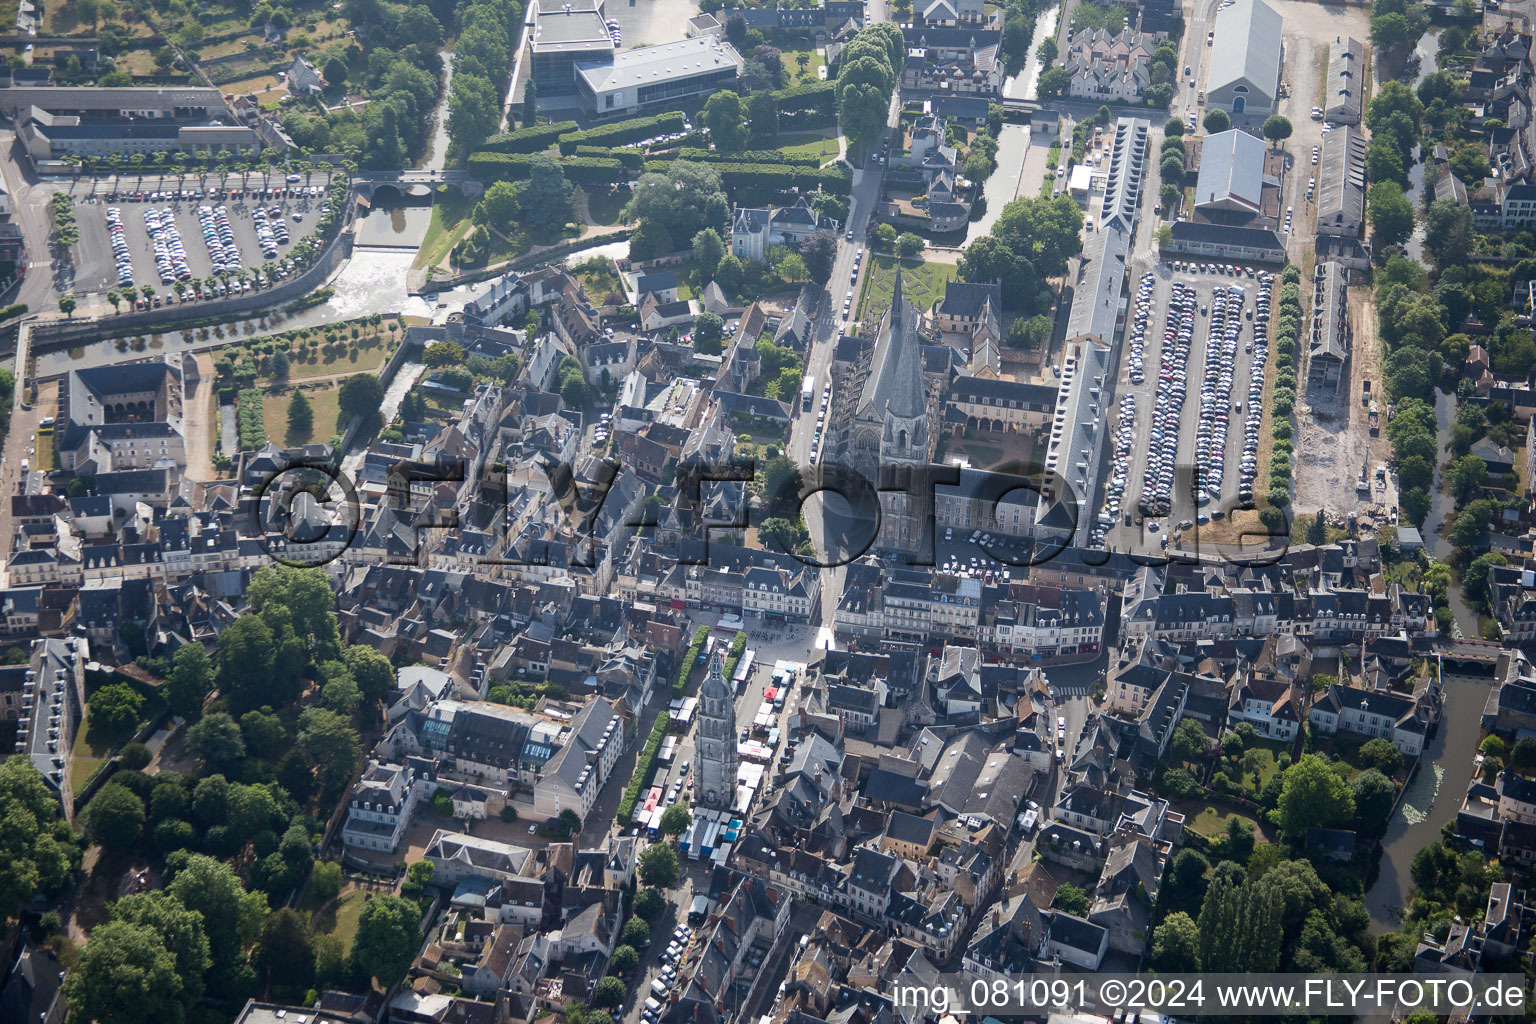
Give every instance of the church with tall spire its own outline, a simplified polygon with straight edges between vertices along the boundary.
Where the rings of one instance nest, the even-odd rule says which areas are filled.
[[[924,373],[919,314],[904,297],[901,275],[898,269],[890,307],[882,319],[866,371],[849,376],[842,385],[852,392],[843,396],[831,450],[840,462],[866,477],[873,485],[897,488],[879,493],[882,519],[875,546],[883,551],[916,552],[926,547],[925,530],[931,526],[930,497],[921,484],[907,490],[903,483],[914,470],[930,465],[937,435],[930,420],[930,403]]]

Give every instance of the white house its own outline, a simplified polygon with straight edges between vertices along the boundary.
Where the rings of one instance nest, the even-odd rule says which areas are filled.
[[[731,252],[739,258],[763,262],[770,247],[777,245],[797,245],[819,231],[832,231],[832,225],[810,208],[805,199],[801,198],[792,206],[774,209],[766,208],[737,208],[733,217],[731,240]]]
[[[380,764],[376,761],[371,763],[352,790],[348,816],[342,830],[343,843],[347,848],[390,853],[395,852],[407,828],[421,794],[422,784],[416,778],[412,768],[397,764]]]

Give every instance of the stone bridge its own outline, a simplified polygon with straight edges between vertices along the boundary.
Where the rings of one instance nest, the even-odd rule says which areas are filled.
[[[354,176],[352,184],[359,196],[382,203],[394,203],[409,199],[426,200],[441,186],[446,185],[470,199],[478,198],[484,191],[484,184],[463,170],[450,169],[441,171],[422,170],[361,172]]]

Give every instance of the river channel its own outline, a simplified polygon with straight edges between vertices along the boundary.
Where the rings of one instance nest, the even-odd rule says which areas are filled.
[[[1417,851],[1439,839],[1441,826],[1456,815],[1473,773],[1472,762],[1481,733],[1481,714],[1490,690],[1487,678],[1444,676],[1444,702],[1438,732],[1432,741],[1384,838],[1378,879],[1365,898],[1375,932],[1395,930],[1412,885],[1411,862]],[[1438,561],[1448,561],[1452,552],[1440,529],[1453,509],[1453,499],[1442,489],[1439,468],[1423,533],[1427,548]],[[1448,597],[1457,627],[1464,636],[1476,637],[1476,615],[1463,599],[1459,586],[1453,586]],[[1456,398],[1435,390],[1435,406],[1440,440],[1447,438],[1456,415]]]

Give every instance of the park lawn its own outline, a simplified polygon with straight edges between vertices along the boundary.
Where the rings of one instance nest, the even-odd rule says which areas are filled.
[[[622,216],[622,211],[628,200],[628,194],[609,190],[594,190],[587,192],[587,207],[590,220],[597,225],[608,226],[620,223]]]
[[[786,77],[786,84],[790,86],[808,83],[817,83],[820,79],[819,68],[825,65],[825,57],[813,47],[781,50],[782,63]],[[803,71],[797,60],[797,56],[803,52],[809,59]]]
[[[441,190],[435,198],[427,231],[419,248],[414,266],[435,266],[441,263],[453,248],[473,226],[470,216],[474,203],[454,191]]]
[[[889,308],[895,281],[897,263],[901,266],[904,299],[917,311],[929,310],[944,294],[946,284],[957,277],[958,269],[954,264],[930,263],[914,258],[900,260],[890,255],[880,254],[872,257],[867,265],[857,308],[857,319],[864,321],[877,321]]]
[[[1226,810],[1210,805],[1205,805],[1192,817],[1186,812],[1186,826],[1207,837],[1213,839],[1224,834],[1229,820],[1233,818],[1242,818],[1254,824],[1251,818],[1237,812]]]
[[[33,463],[37,468],[45,470],[52,469],[54,465],[53,430],[49,428],[37,430],[36,437],[35,454]]]
[[[367,899],[364,890],[353,888],[344,891],[329,905],[315,915],[312,924],[312,932],[317,935],[323,934],[333,936],[341,941],[346,952],[350,954],[359,927],[361,913]]]
[[[287,414],[293,390],[289,389],[279,393],[266,392],[263,397],[263,418],[268,436],[272,438],[283,437],[286,445],[298,445],[314,440],[326,440],[338,432],[339,406],[339,388],[333,386],[322,389],[306,389],[304,393],[310,402],[313,413],[313,427],[308,436],[293,436],[288,433]]]
[[[378,370],[387,355],[387,338],[381,335],[361,337],[355,352],[349,346],[321,347],[313,351],[305,350],[299,353],[290,353],[289,379],[295,380],[320,376]]]
[[[228,81],[218,85],[222,91],[235,94],[253,94],[257,101],[263,104],[279,101],[288,94],[287,84],[271,73],[247,78]]]
[[[70,784],[73,792],[78,794],[86,783],[110,754],[113,748],[112,743],[90,727],[90,713],[88,705],[77,731],[72,749]]]
[[[789,136],[781,136],[778,151],[790,156],[820,156],[824,163],[837,157],[839,149],[836,137],[822,134],[798,134]]]
[[[120,734],[105,734],[100,730],[92,727],[88,703],[83,710],[83,716],[73,743],[70,770],[70,781],[73,792],[78,793],[103,762],[128,741],[159,709],[158,701],[146,701],[139,721],[130,729]]]

